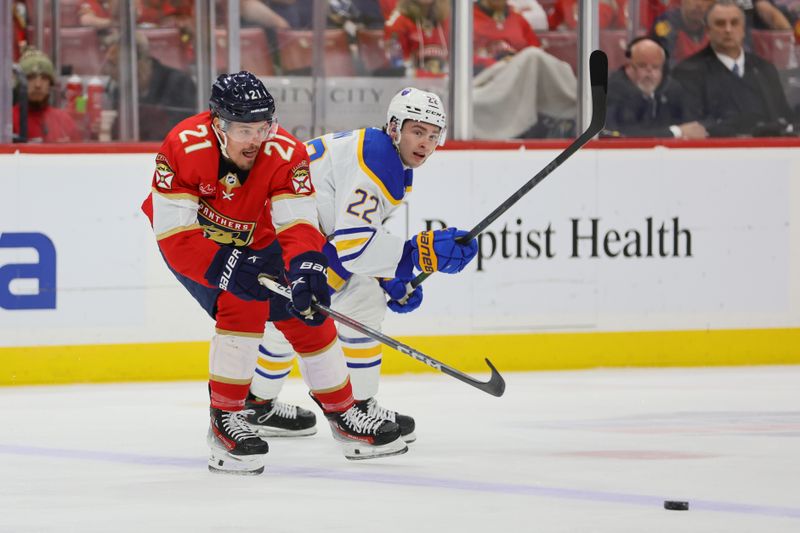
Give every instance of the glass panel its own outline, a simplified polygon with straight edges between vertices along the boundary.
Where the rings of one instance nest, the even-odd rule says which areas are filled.
[[[320,2],[324,13],[318,24],[320,33],[315,33],[314,14],[315,0],[264,1],[285,24],[266,29],[275,74],[261,77],[276,100],[277,114],[282,126],[304,141],[328,132],[384,125],[390,99],[404,87],[412,85],[439,94],[446,103],[448,82],[446,72],[449,43],[449,0],[437,0],[439,22],[425,33],[432,31],[441,46],[437,54],[438,66],[434,67],[431,56],[427,64],[421,65],[411,49],[403,51],[397,37],[384,29],[387,18],[391,21],[394,2],[362,0]],[[242,66],[247,66],[249,55],[257,53],[242,46]],[[317,71],[313,68],[316,56],[322,59]]]
[[[798,20],[789,3],[741,1],[686,0],[666,2],[642,0],[638,2],[640,34],[649,37],[631,42],[629,59],[620,50],[617,42],[607,42],[612,70],[609,85],[609,108],[606,135],[613,137],[655,137],[694,140],[710,137],[796,135],[795,123],[800,101],[800,77],[797,66],[795,36],[791,28]]]
[[[544,2],[493,0],[478,0],[473,7],[474,57],[473,106],[474,120],[473,134],[477,139],[544,138],[562,138],[575,136],[577,113],[577,79],[575,75],[578,55],[577,2]]]
[[[123,81],[133,79],[123,60],[128,47],[122,40],[120,6],[128,6],[130,2],[106,2],[98,0],[63,0],[57,3],[58,25],[53,24],[53,3],[49,1],[28,3],[28,34],[30,43],[41,42],[42,50],[22,60],[23,68],[34,59],[44,69],[54,74],[47,84],[32,78],[29,124],[31,141],[38,139],[47,142],[117,140],[122,137],[120,109],[122,95],[131,95],[133,87],[129,82],[122,88]],[[196,87],[193,79],[194,43],[193,1],[187,0],[158,1],[142,0],[134,3],[136,24],[134,56],[138,94],[139,139],[159,142],[177,121],[194,113],[196,109]],[[53,50],[53,32],[58,31],[57,54],[53,59],[47,52]],[[37,36],[37,27],[43,27],[42,39]]]

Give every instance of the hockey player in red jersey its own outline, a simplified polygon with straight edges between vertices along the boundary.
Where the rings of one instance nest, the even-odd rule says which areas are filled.
[[[266,320],[279,320],[280,329],[306,363],[304,377],[313,397],[330,423],[335,439],[341,443],[348,459],[393,455],[407,451],[397,424],[367,416],[355,406],[344,358],[332,320],[310,311],[312,299],[330,304],[327,282],[327,260],[321,250],[326,240],[319,231],[313,187],[309,178],[309,164],[306,146],[276,124],[274,99],[259,80],[248,72],[220,76],[212,87],[210,110],[181,121],[167,136],[156,158],[151,193],[142,206],[151,222],[161,252],[171,271],[216,322],[216,332],[211,342],[209,359],[210,427],[207,440],[210,448],[209,470],[253,475],[263,472],[268,445],[246,423],[245,401],[253,374]],[[258,283],[260,273],[291,285],[292,303],[271,305],[270,292]]]

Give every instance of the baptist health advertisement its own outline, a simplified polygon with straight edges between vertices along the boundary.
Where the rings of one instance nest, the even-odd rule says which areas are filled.
[[[606,366],[744,364],[800,362],[800,171],[795,149],[655,149],[581,150],[502,215],[479,237],[480,255],[462,274],[434,274],[424,284],[424,304],[412,314],[387,316],[383,331],[453,366],[482,372],[486,355],[503,371]],[[0,199],[0,360],[4,361],[0,384],[141,379],[202,379],[213,323],[166,269],[140,205],[149,191],[156,154],[19,154],[0,154],[0,171],[6,193]],[[529,180],[558,153],[551,150],[440,150],[416,173],[409,201],[387,224],[393,233],[410,236],[423,229],[453,226],[469,230]],[[385,372],[426,371],[425,366],[399,354],[385,355]]]

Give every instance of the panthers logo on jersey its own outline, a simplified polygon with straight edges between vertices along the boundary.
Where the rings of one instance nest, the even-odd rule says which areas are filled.
[[[205,237],[221,245],[231,245],[235,247],[247,246],[252,240],[256,226],[255,222],[238,221],[222,215],[215,210],[204,201],[201,200],[198,211],[198,222],[203,229]]]

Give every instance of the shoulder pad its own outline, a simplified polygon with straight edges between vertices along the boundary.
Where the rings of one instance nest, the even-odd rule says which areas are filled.
[[[374,128],[367,128],[359,131],[358,148],[358,160],[360,168],[380,187],[389,201],[394,204],[398,203],[404,198],[406,186],[405,173],[399,156],[389,136],[381,130]]]

